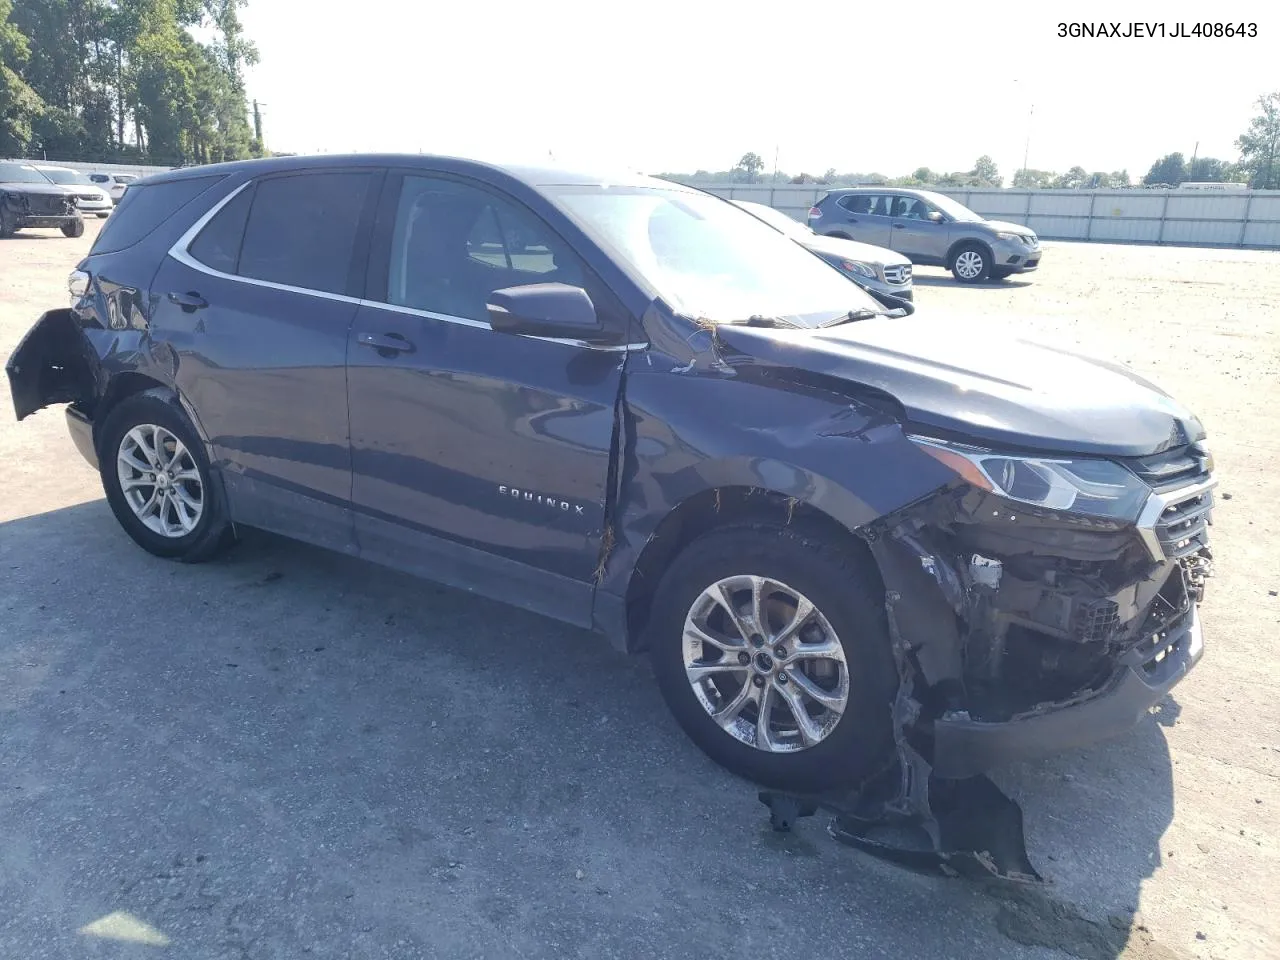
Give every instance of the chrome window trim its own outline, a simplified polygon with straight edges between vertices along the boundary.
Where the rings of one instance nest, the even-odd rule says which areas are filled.
[[[208,266],[190,255],[188,248],[213,217],[234,198],[255,182],[249,179],[217,202],[188,228],[169,250],[168,255],[185,266],[212,277],[285,292],[296,293],[360,306],[364,306],[491,331],[493,327],[487,322],[366,299],[225,273]],[[523,338],[573,346],[603,352],[626,352],[648,348],[648,342],[602,345],[571,338],[559,338],[519,335]]]
[[[1160,563],[1168,559],[1155,531],[1165,510],[1174,505],[1194,498],[1212,490],[1219,484],[1217,478],[1211,477],[1203,481],[1177,489],[1161,493],[1154,492],[1150,495],[1139,516],[1137,523],[1138,530],[1153,559]]]

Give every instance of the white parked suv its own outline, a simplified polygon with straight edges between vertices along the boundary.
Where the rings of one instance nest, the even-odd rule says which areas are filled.
[[[108,193],[114,205],[119,203],[129,183],[137,179],[136,175],[128,174],[91,173],[88,178]]]
[[[104,219],[112,212],[114,204],[108,192],[90,179],[89,175],[66,167],[35,164],[36,169],[51,181],[69,188],[74,191],[77,207],[83,215],[93,214]]]

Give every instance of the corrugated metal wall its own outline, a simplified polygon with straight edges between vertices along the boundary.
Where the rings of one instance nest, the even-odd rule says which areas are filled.
[[[1097,190],[938,189],[986,217],[1027,225],[1047,239],[1280,248],[1280,191],[1254,191],[1232,192],[1162,190]],[[830,188],[820,186],[783,184],[700,184],[696,185],[723,197],[765,203],[803,222],[808,208]]]

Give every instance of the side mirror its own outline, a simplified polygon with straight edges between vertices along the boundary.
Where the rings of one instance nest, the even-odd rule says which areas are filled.
[[[486,305],[491,327],[498,332],[544,337],[591,340],[602,331],[593,302],[583,288],[560,283],[536,283],[499,289],[491,292]]]
[[[932,211],[928,213],[926,218],[930,221],[935,223],[939,223],[943,222],[944,218],[942,213],[938,211]]]

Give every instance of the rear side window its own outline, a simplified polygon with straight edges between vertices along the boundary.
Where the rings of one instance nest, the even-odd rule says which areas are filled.
[[[148,235],[177,212],[223,178],[219,175],[184,179],[152,184],[132,185],[128,190],[102,229],[90,252],[94,254],[115,252],[132,246]]]
[[[323,292],[342,293],[346,290],[357,232],[373,175],[366,172],[300,174],[269,179],[259,182],[248,215],[236,271],[241,276]]]
[[[852,194],[841,197],[839,204],[851,213],[857,214],[889,217],[892,197],[886,195]]]
[[[228,274],[235,274],[250,207],[254,194],[254,189],[251,185],[237,194],[208,222],[188,248],[188,253],[195,259],[213,269]]]

